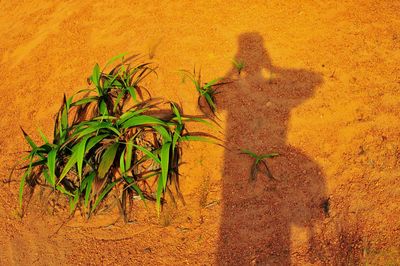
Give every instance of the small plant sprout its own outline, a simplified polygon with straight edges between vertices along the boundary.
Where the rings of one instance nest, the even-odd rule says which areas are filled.
[[[78,206],[87,217],[96,212],[111,191],[115,194],[119,208],[126,222],[127,204],[138,198],[145,200],[154,200],[159,214],[166,192],[172,196],[170,185],[174,185],[179,197],[179,167],[181,163],[182,142],[193,141],[201,141],[212,142],[212,136],[204,133],[189,133],[186,126],[190,122],[210,123],[204,119],[184,115],[182,109],[175,103],[150,98],[144,99],[141,81],[155,70],[149,63],[139,63],[134,65],[123,60],[123,54],[110,59],[106,66],[121,58],[122,62],[107,73],[96,64],[90,77],[91,89],[83,90],[68,99],[64,94],[63,102],[56,118],[53,136],[51,143],[45,135],[41,133],[43,144],[39,145],[22,129],[24,137],[30,146],[30,150],[26,158],[27,164],[21,168],[25,170],[21,180],[19,194],[20,207],[22,208],[24,187],[39,185],[65,195],[69,200],[72,213]],[[203,89],[209,94],[210,85]]]
[[[273,153],[257,155],[257,154],[246,149],[242,149],[241,152],[242,154],[246,154],[253,158],[254,160],[253,164],[251,168],[250,180],[252,181],[256,180],[257,174],[257,173],[262,170],[260,168],[260,164],[262,164],[265,168],[264,174],[270,178],[272,179],[276,179],[271,173],[265,160],[266,159],[275,157],[279,155],[278,153]]]
[[[239,75],[241,74],[241,72],[245,66],[245,64],[243,60],[234,58],[232,61],[233,65],[237,70]]]
[[[196,89],[199,95],[198,98],[198,104],[200,109],[206,116],[215,116],[215,111],[216,113],[217,108],[215,100],[215,96],[218,92],[216,87],[227,83],[225,82],[220,82],[222,78],[217,78],[206,83],[202,84],[201,79],[201,71],[196,72],[195,67],[192,73],[186,70],[180,70],[179,72],[182,74],[183,82],[185,81],[185,78],[189,78],[195,86]],[[205,108],[205,105],[208,107],[209,111]],[[211,111],[211,115],[210,114],[209,110]],[[204,103],[205,100],[205,104]]]

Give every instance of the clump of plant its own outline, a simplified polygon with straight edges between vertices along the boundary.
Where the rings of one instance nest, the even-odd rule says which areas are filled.
[[[75,95],[69,98],[64,97],[62,105],[56,117],[52,141],[41,133],[43,144],[36,144],[24,130],[24,136],[31,148],[26,158],[27,164],[23,167],[25,171],[20,181],[19,200],[22,209],[23,192],[26,183],[33,187],[39,185],[61,193],[69,198],[71,212],[79,205],[89,219],[112,190],[117,193],[118,202],[125,216],[127,202],[135,198],[155,201],[159,213],[166,192],[172,194],[172,184],[179,196],[179,167],[181,160],[183,142],[192,141],[212,141],[208,134],[190,134],[185,126],[190,122],[209,123],[198,117],[184,115],[182,109],[175,103],[149,98],[145,99],[143,95],[147,90],[141,85],[142,80],[155,71],[150,63],[138,63],[134,65],[125,60],[122,54],[108,61],[106,67],[118,60],[122,61],[109,71],[101,70],[97,63],[93,69],[92,74],[88,80],[92,88],[80,91]]]
[[[268,158],[272,158],[277,156],[280,154],[276,153],[262,154],[258,155],[255,153],[246,149],[242,149],[241,152],[242,154],[246,154],[250,156],[254,160],[251,168],[250,179],[252,181],[256,180],[256,179],[258,172],[262,172],[263,173],[268,177],[272,179],[275,179],[268,167],[266,160]],[[264,166],[264,169],[261,168],[261,165]]]
[[[192,73],[186,70],[179,70],[183,77],[183,82],[187,78],[189,78],[195,86],[198,93],[198,105],[200,109],[203,113],[209,117],[214,117],[217,109],[215,95],[218,94],[217,88],[221,85],[226,84],[226,82],[220,82],[222,78],[217,78],[206,83],[202,83],[201,78],[201,71],[196,72],[195,67]]]
[[[239,76],[241,73],[241,72],[245,66],[245,62],[243,60],[234,58],[232,61],[233,66],[237,69]]]

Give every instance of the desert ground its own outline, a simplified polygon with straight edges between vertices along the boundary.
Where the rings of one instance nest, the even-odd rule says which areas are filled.
[[[0,1],[0,91],[1,129],[0,148],[0,265],[325,265],[400,265],[400,2],[396,1],[155,1],[89,1]],[[197,97],[193,85],[182,81],[177,70],[201,67],[204,82],[219,77],[233,81],[223,87],[217,97],[217,112],[225,147],[204,143],[194,143],[185,147],[180,181],[185,203],[167,204],[159,218],[152,204],[145,209],[140,201],[130,215],[130,222],[125,224],[116,211],[101,213],[87,221],[78,215],[70,217],[64,198],[43,196],[38,188],[30,197],[24,197],[23,213],[18,206],[18,189],[22,171],[17,170],[10,174],[29,148],[23,137],[20,125],[39,142],[38,128],[50,136],[63,94],[70,95],[87,86],[87,79],[96,63],[103,65],[112,57],[123,52],[140,54],[158,66],[157,75],[146,83],[153,94],[181,103],[187,113],[198,114]],[[259,174],[255,181],[248,181],[252,160],[239,152],[240,148],[262,153],[277,152],[279,156],[267,161],[274,179]],[[245,66],[239,76],[232,64],[234,58],[244,60]]]

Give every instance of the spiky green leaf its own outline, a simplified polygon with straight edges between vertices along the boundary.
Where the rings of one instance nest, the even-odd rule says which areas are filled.
[[[161,150],[160,159],[161,157],[161,177],[163,181],[163,189],[165,190],[167,182],[169,169],[170,153],[171,142],[167,142],[162,145]]]
[[[49,143],[49,141],[47,137],[45,135],[39,127],[38,130],[38,131],[43,141],[47,144]]]
[[[144,112],[148,110],[148,108],[143,108],[134,111],[130,111],[126,112],[120,116],[119,120],[117,121],[117,125],[119,125],[126,121],[127,120]]]
[[[133,148],[133,142],[132,140],[128,140],[126,144],[126,150],[125,161],[126,171],[128,171],[131,167],[132,158]]]
[[[162,136],[163,140],[163,142],[171,142],[172,140],[170,132],[164,127],[162,126],[153,126],[154,129]]]
[[[47,159],[47,165],[49,172],[49,173],[50,184],[53,186],[55,185],[56,175],[55,177],[56,162],[57,152],[57,148],[53,148],[49,153]]]
[[[137,126],[142,125],[150,125],[150,126],[154,125],[158,125],[167,126],[167,124],[161,120],[157,118],[151,116],[143,115],[139,115],[141,116],[136,116],[129,119],[122,123],[122,128],[128,128]]]
[[[268,154],[264,154],[259,156],[260,161],[261,160],[267,158],[271,158],[279,156],[279,154],[277,153],[272,153]]]
[[[124,159],[126,149],[126,147],[121,154],[120,158],[120,162],[119,163],[122,174],[124,176],[126,171],[125,164],[125,157]]]
[[[256,159],[258,158],[258,155],[253,152],[249,151],[251,150],[245,149],[241,149],[241,152],[250,156]]]
[[[110,135],[106,134],[103,134],[101,135],[95,136],[89,139],[89,141],[88,141],[86,146],[85,153],[89,152],[93,147],[101,141],[108,136]]]
[[[77,101],[72,103],[71,106],[77,106],[89,103],[98,101],[99,97],[97,96],[89,96],[91,97],[86,97],[81,99]]]
[[[77,144],[75,145],[77,146],[75,151],[76,153],[77,163],[78,175],[80,179],[82,176],[82,172],[83,164],[85,153],[87,140],[91,137],[90,136],[86,136]]]
[[[96,174],[95,172],[91,172],[85,179],[87,180],[87,183],[85,191],[84,205],[86,209],[88,207],[89,199],[92,189],[93,182]]]
[[[124,56],[128,53],[124,52],[126,53],[122,53],[115,56],[110,59],[106,64],[104,68],[105,68],[113,63],[117,60],[122,59],[123,61]]]
[[[145,148],[141,146],[133,144],[133,146],[137,149],[141,151],[145,154],[150,158],[157,162],[157,163],[161,164],[161,162],[159,158],[151,152]]]
[[[31,147],[32,149],[36,149],[37,147],[37,146],[30,137],[23,129],[21,126],[21,129],[23,133],[24,137],[28,143]]]
[[[66,195],[74,197],[73,196],[75,195],[73,194],[65,189],[65,188],[59,185],[57,185],[56,188],[57,190]]]
[[[96,64],[93,69],[92,76],[90,78],[93,83],[96,87],[99,95],[102,95],[102,92],[100,86],[100,79],[101,73],[100,68],[98,64]]]
[[[216,144],[218,143],[214,140],[208,137],[202,136],[198,136],[184,135],[186,136],[182,136],[179,140],[180,142],[187,141],[198,141],[210,143]]]
[[[117,141],[116,143],[114,143],[109,147],[106,150],[103,154],[98,168],[98,175],[100,179],[103,179],[109,170],[111,166],[114,161],[118,148],[119,144]]]
[[[95,211],[100,202],[102,201],[105,196],[119,181],[115,181],[111,183],[106,186],[105,188],[98,197],[93,205],[92,210],[92,212]]]

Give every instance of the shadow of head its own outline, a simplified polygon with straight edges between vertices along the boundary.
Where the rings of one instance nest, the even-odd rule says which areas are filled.
[[[279,107],[286,109],[291,109],[298,105],[313,95],[316,87],[322,83],[322,78],[320,74],[302,69],[289,69],[278,67],[273,65],[272,60],[265,47],[265,40],[259,33],[255,32],[242,33],[238,38],[238,50],[235,56],[235,60],[244,63],[244,67],[240,74],[241,80],[238,85],[244,92],[244,97],[249,97],[256,96],[261,102],[266,99],[273,98],[284,104]],[[234,67],[227,75],[226,78],[232,78],[237,72]]]
[[[270,58],[264,46],[264,40],[262,36],[258,33],[254,32],[245,33],[241,34],[238,38],[238,52],[235,58],[244,62],[246,67],[245,67],[243,72],[252,75],[256,74],[264,68],[272,68],[272,63]]]

